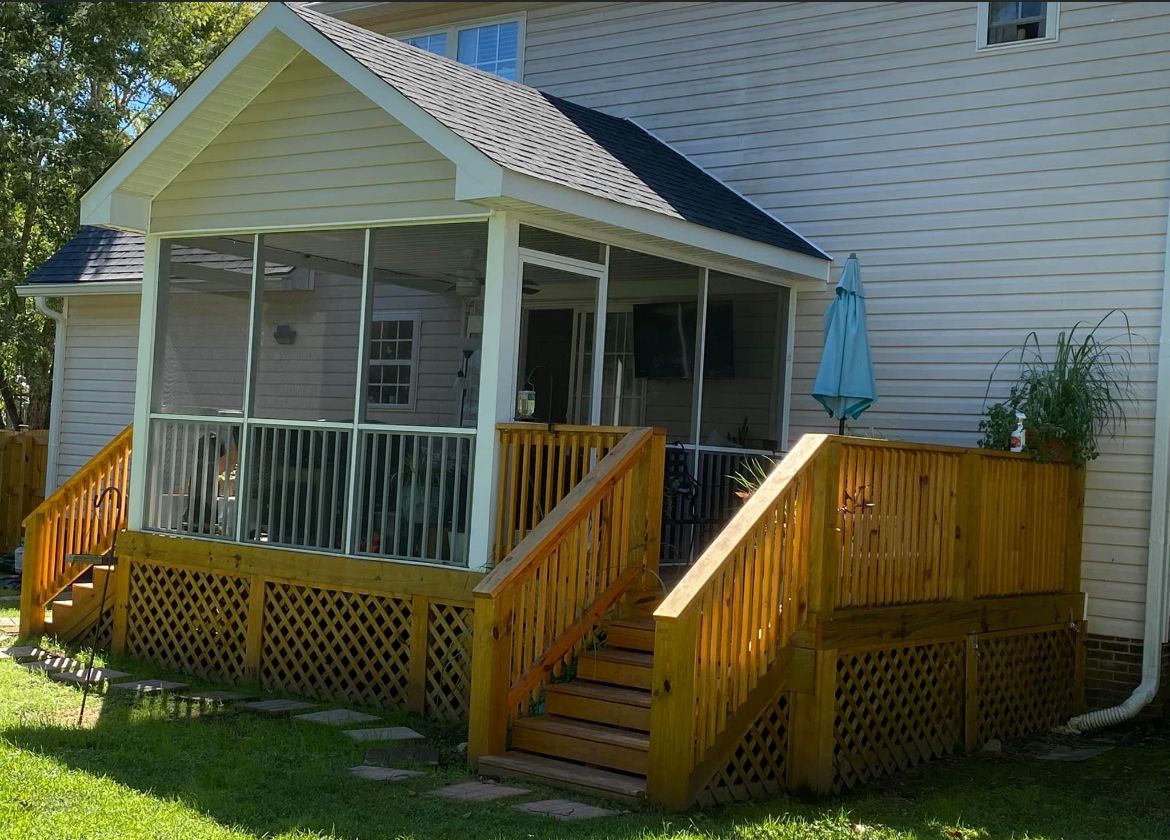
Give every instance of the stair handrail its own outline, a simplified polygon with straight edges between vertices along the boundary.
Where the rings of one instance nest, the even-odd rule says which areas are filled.
[[[25,548],[22,573],[20,628],[22,636],[33,636],[43,633],[45,609],[52,600],[89,568],[91,564],[72,561],[69,557],[102,555],[111,548],[118,532],[124,529],[127,523],[126,504],[96,507],[94,503],[108,487],[119,487],[125,495],[128,490],[133,431],[132,424],[127,426],[25,518]]]
[[[821,581],[815,581],[814,558],[824,554],[836,521],[837,464],[841,445],[830,435],[805,435],[762,483],[656,610],[648,790],[650,800],[681,809],[693,802],[695,771],[778,660],[786,644],[823,597]]]
[[[473,760],[503,751],[511,719],[537,698],[546,682],[585,648],[594,628],[643,577],[656,586],[665,456],[665,431],[644,426],[629,431],[539,523],[507,555],[475,589],[475,619],[471,714],[469,724],[469,758]]]

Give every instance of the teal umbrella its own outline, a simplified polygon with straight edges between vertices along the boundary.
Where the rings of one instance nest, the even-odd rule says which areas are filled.
[[[846,417],[856,419],[878,399],[866,324],[866,307],[857,254],[851,254],[845,264],[835,291],[835,298],[824,316],[824,349],[811,395],[822,404],[831,417],[839,418],[839,433],[844,434]]]

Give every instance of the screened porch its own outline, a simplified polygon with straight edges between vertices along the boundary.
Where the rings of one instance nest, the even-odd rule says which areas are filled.
[[[510,524],[487,510],[483,522],[519,535],[545,516],[545,476],[510,465],[496,453],[509,429],[545,429],[555,435],[581,428],[655,426],[668,435],[661,562],[684,565],[699,553],[738,507],[732,474],[776,456],[783,439],[790,308],[787,288],[523,224],[519,226],[513,282],[518,290],[510,357],[483,359],[487,222],[466,222],[315,231],[166,239],[161,244],[143,519],[144,530],[363,557],[482,568],[496,558],[489,532],[471,540],[475,504],[517,509]],[[481,411],[505,401],[513,408],[507,427],[479,423]],[[480,394],[484,364],[496,364],[493,393]],[[507,481],[531,503],[521,512],[507,495]],[[605,451],[594,447],[587,455],[581,474]],[[484,464],[494,475],[475,481]]]

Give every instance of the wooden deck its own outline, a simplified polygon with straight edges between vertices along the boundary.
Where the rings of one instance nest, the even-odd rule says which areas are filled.
[[[99,605],[94,584],[76,584],[71,605],[59,608],[75,636],[99,619],[114,649],[194,675],[328,698],[394,706],[469,723],[469,759],[484,774],[521,777],[619,798],[646,798],[669,807],[763,797],[786,790],[831,793],[997,738],[1043,730],[1081,709],[1085,602],[1079,588],[1083,471],[997,452],[826,436],[805,436],[669,593],[658,575],[665,440],[657,429],[504,428],[496,548],[501,560],[487,576],[462,570],[155,534],[121,533],[113,569],[74,556],[106,546],[123,523],[91,507],[100,488],[125,479],[130,438],[122,438],[29,518],[30,564],[25,575],[26,631],[80,574],[111,580],[111,597]]]

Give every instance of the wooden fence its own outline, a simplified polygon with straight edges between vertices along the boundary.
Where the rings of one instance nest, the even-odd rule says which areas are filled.
[[[827,794],[959,749],[972,749],[992,737],[1008,737],[1049,727],[1079,709],[1083,687],[1083,600],[1079,587],[1084,472],[1067,464],[1044,464],[1010,453],[824,436],[806,436],[736,516],[654,614],[656,622],[648,797],[667,806],[765,796],[787,788]]]
[[[23,519],[44,500],[48,445],[48,433],[45,429],[20,432],[0,431],[0,554],[11,552],[21,543]]]

